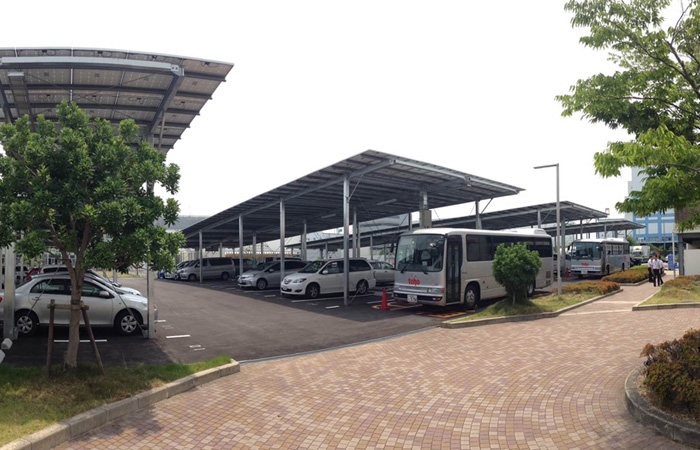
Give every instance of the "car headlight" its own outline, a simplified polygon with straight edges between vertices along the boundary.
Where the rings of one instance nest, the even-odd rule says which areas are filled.
[[[292,283],[296,283],[296,284],[305,282],[306,280],[306,278],[296,278],[298,279],[294,279],[293,278]]]

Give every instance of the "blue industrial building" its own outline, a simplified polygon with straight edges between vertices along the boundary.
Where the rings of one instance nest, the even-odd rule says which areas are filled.
[[[675,224],[675,214],[673,210],[669,210],[665,212],[661,212],[648,216],[642,217],[632,214],[626,214],[625,218],[636,223],[643,224],[645,228],[633,230],[633,235],[640,244],[653,244],[662,247],[670,247],[672,240],[672,235]],[[632,168],[632,178],[628,185],[628,192],[640,191],[646,179],[639,172],[640,168]]]

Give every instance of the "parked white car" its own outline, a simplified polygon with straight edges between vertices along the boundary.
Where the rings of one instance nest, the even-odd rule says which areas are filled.
[[[335,293],[342,293],[344,285],[343,279],[344,271],[344,259],[339,259],[314,261],[291,276],[285,276],[280,289],[282,295],[304,296],[310,298],[316,298],[321,295]],[[349,290],[359,295],[363,295],[376,286],[373,268],[365,258],[350,258],[349,283]]]
[[[119,292],[110,284],[90,275],[85,275],[81,300],[89,307],[88,316],[92,327],[114,327],[117,332],[124,335],[132,335],[147,327],[148,308],[147,299],[141,296]],[[39,326],[48,326],[50,314],[48,306],[53,299],[56,304],[70,304],[71,294],[71,283],[69,275],[63,271],[44,275],[37,275],[17,288],[15,292],[15,323],[21,336],[32,336]],[[55,326],[68,326],[70,312],[66,310],[56,309],[54,319]],[[0,296],[1,303],[4,291]]]

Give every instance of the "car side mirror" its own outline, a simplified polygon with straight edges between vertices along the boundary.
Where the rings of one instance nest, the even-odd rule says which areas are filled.
[[[321,274],[326,275],[329,273],[327,269],[324,269],[321,273]]]
[[[102,298],[110,298],[112,297],[110,293],[107,291],[100,291],[99,293],[99,297]]]

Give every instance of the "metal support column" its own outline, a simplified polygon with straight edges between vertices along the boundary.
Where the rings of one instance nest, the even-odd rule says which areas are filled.
[[[243,221],[242,216],[239,215],[239,264],[238,269],[236,275],[240,275],[244,272],[243,253],[244,246],[243,237]],[[235,276],[234,279],[235,282]]]
[[[475,215],[476,221],[475,225],[476,229],[482,229],[482,224],[480,210],[479,205],[479,201],[475,201]]]
[[[285,241],[286,237],[285,220],[285,207],[284,200],[280,198],[280,282],[284,280],[285,274]]]
[[[343,186],[343,221],[344,225],[343,238],[344,255],[343,278],[344,306],[349,306],[349,232],[350,207],[349,203],[350,199],[350,189],[349,176],[345,174]]]
[[[257,237],[255,232],[252,237],[252,256],[254,264],[257,266],[258,262],[257,255],[257,244],[256,239]]]
[[[198,254],[199,264],[199,283],[202,283],[202,269],[203,259],[202,255],[203,251],[203,236],[202,231],[199,231],[199,250]]]
[[[357,215],[356,208],[353,212],[353,222],[352,245],[352,255],[353,257],[357,257],[357,239],[359,231],[359,228],[357,222]]]
[[[306,261],[307,259],[307,221],[305,218],[303,221],[303,229],[301,237],[301,254],[300,256],[302,260]]]
[[[15,294],[14,284],[15,260],[14,244],[11,245],[5,249],[5,254],[4,265],[5,269],[4,292],[5,292],[2,304],[4,311],[3,339],[17,339],[14,316]]]
[[[373,237],[370,233],[369,242],[370,240],[370,251],[369,249],[370,260],[372,260],[374,259],[373,250]]]

